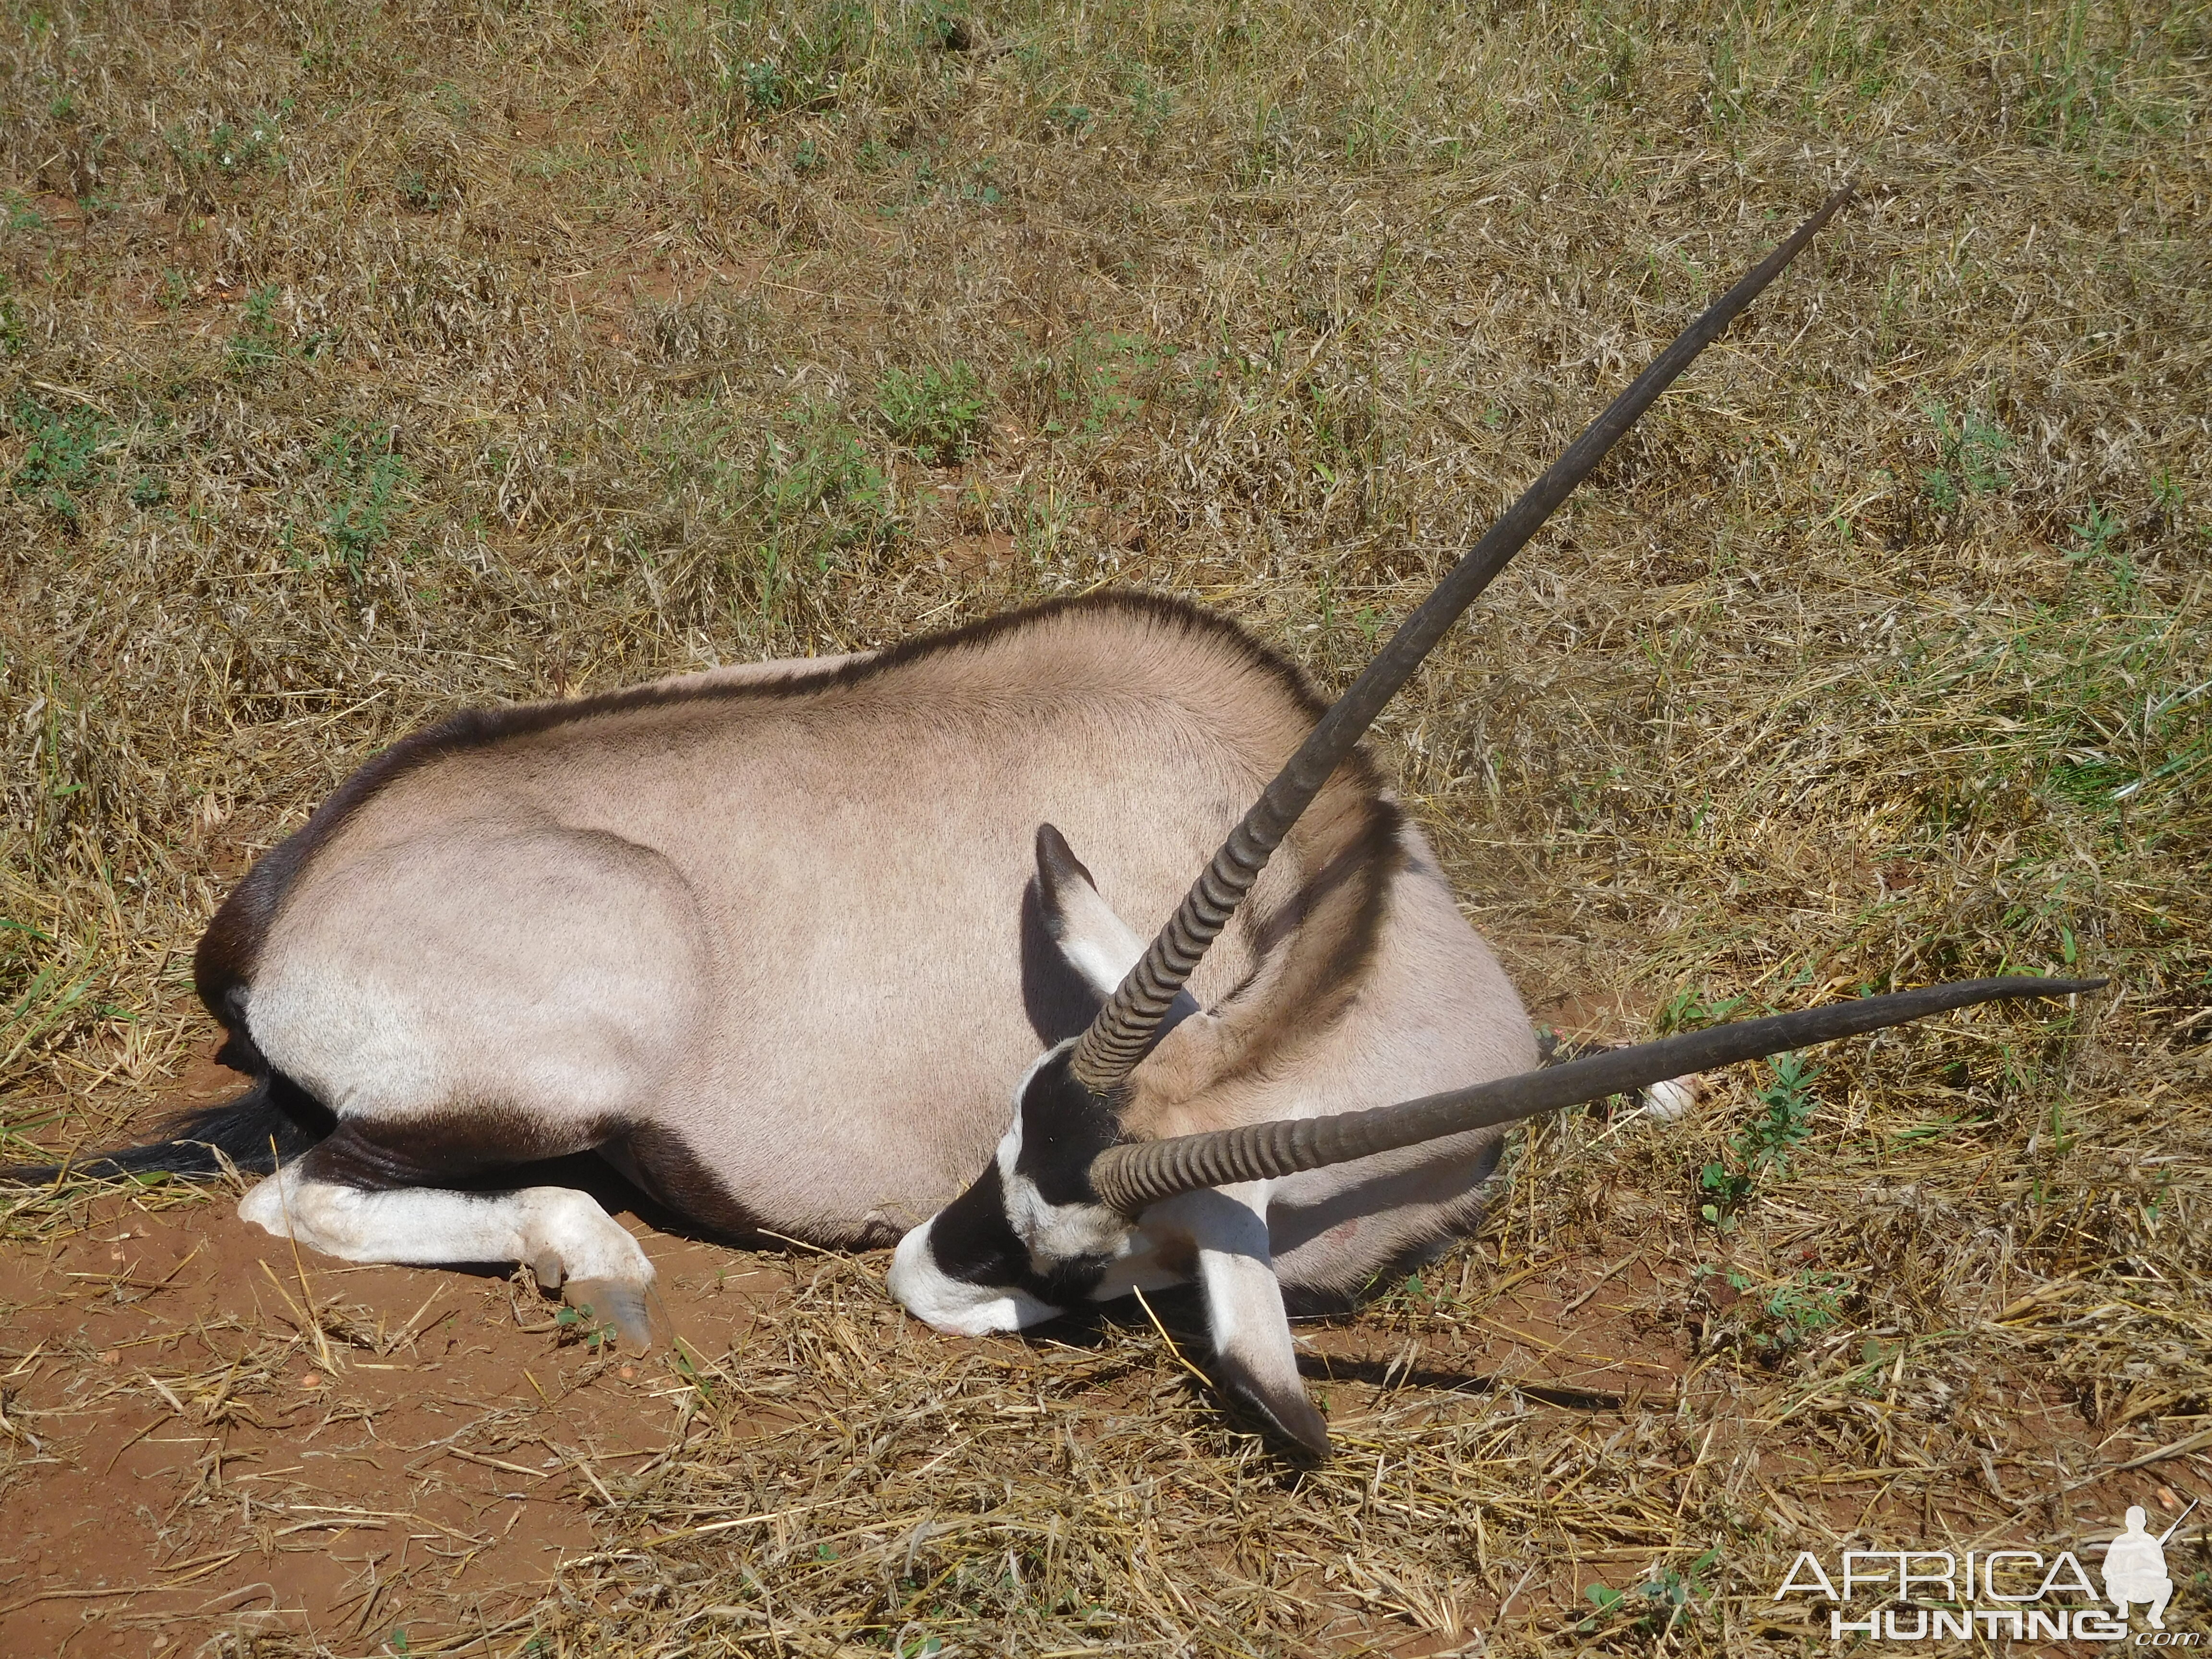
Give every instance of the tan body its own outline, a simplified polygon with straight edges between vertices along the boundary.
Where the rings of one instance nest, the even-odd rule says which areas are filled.
[[[460,743],[430,743],[315,824],[255,934],[227,912],[210,933],[238,982],[229,1000],[262,1056],[337,1113],[342,1133],[246,1200],[248,1218],[354,1259],[454,1260],[451,1242],[550,1262],[555,1276],[624,1277],[617,1243],[564,1243],[581,1223],[567,1196],[543,1200],[551,1220],[489,1217],[482,1200],[404,1205],[339,1166],[348,1135],[400,1153],[422,1187],[435,1189],[441,1158],[458,1172],[596,1147],[703,1225],[837,1244],[887,1243],[940,1208],[988,1161],[1006,1127],[1009,1091],[1041,1049],[1079,1030],[1098,1005],[1038,926],[1031,842],[1041,820],[1067,833],[1114,911],[1146,927],[1173,908],[1196,869],[1309,727],[1316,709],[1286,670],[1229,626],[1185,606],[1109,597],[1003,620],[869,659],[764,665],[520,716]],[[1192,985],[1201,1006],[1140,1070],[1126,1125],[1141,1135],[1366,1107],[1527,1069],[1535,1056],[1523,1008],[1492,955],[1459,914],[1426,847],[1363,763],[1342,768]],[[1294,1299],[1343,1297],[1394,1261],[1470,1223],[1497,1138],[1482,1134],[1285,1182],[1267,1211],[1276,1269]]]

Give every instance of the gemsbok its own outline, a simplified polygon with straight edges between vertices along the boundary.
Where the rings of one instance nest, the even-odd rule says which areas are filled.
[[[1325,708],[1295,670],[1237,627],[1184,603],[1127,594],[1056,602],[869,654],[719,670],[601,696],[456,715],[375,757],[251,871],[216,915],[196,953],[197,983],[250,1088],[170,1127],[169,1139],[85,1162],[83,1170],[258,1171],[239,1213],[271,1232],[356,1262],[519,1262],[633,1340],[650,1340],[651,1264],[635,1238],[582,1192],[514,1182],[530,1163],[590,1151],[702,1228],[844,1247],[897,1243],[889,1286],[914,1314],[953,1334],[1008,1330],[1130,1291],[1198,1281],[1223,1384],[1316,1455],[1328,1438],[1298,1379],[1288,1313],[1344,1305],[1376,1277],[1469,1231],[1511,1121],[1717,1066],[2001,997],[2069,995],[2102,981],[1977,980],[1742,1022],[1542,1069],[1522,1005],[1359,738],[1439,637],[1623,432],[1848,199],[1840,191],[1662,354],[1467,555],[1340,701]],[[1125,920],[1172,915],[1149,945]]]

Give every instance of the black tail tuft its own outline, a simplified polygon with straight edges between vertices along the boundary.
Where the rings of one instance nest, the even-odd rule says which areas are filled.
[[[180,1114],[166,1126],[167,1139],[90,1157],[65,1165],[70,1172],[95,1177],[161,1172],[189,1178],[210,1178],[223,1172],[217,1149],[241,1171],[264,1175],[272,1172],[279,1158],[288,1161],[304,1153],[333,1130],[335,1115],[289,1079],[274,1072],[255,1079],[244,1092],[226,1103]],[[52,1182],[65,1166],[0,1168],[0,1184],[32,1185]]]

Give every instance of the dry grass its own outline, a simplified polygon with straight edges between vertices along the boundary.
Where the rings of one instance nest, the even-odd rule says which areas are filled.
[[[1801,1145],[1701,1216],[1700,1170],[1741,1175],[1759,1078],[1731,1079],[1671,1128],[1572,1115],[1522,1145],[1485,1235],[1417,1292],[1398,1290],[1328,1340],[1411,1358],[1342,1386],[1332,1467],[1288,1474],[1135,1321],[1083,1345],[951,1345],[893,1321],[880,1261],[823,1261],[732,1352],[669,1373],[687,1427],[647,1474],[577,1481],[599,1541],[489,1651],[1795,1650],[1808,1640],[1766,1599],[1791,1552],[1857,1540],[2077,1540],[2212,1483],[2212,17],[2202,6],[9,5],[0,64],[0,1136],[17,1153],[112,1136],[208,1027],[189,994],[197,929],[243,866],[380,744],[469,702],[569,693],[712,661],[836,650],[1104,581],[1202,597],[1341,679],[1446,562],[1718,284],[1843,174],[1865,198],[1674,394],[1489,597],[1387,720],[1381,743],[1539,1016],[1609,1035],[2002,965],[2112,976],[2077,1014],[1991,1011],[1825,1056]],[[1498,1330],[1572,1328],[1618,1405],[1547,1401],[1511,1385],[1559,1374]],[[1687,1611],[1576,1626],[1584,1583],[1687,1584]],[[98,1211],[85,1194],[10,1200],[12,1249],[76,1237]],[[274,1377],[328,1338],[271,1327],[246,1375]],[[260,1653],[322,1641],[209,1622],[199,1634]]]

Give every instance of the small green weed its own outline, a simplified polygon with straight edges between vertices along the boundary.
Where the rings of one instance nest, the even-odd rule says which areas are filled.
[[[595,1355],[611,1346],[617,1340],[618,1333],[611,1324],[599,1322],[574,1306],[565,1304],[555,1312],[556,1340],[560,1346],[580,1341]]]
[[[1265,101],[1255,110],[1251,136],[1243,155],[1235,163],[1234,174],[1241,188],[1252,188],[1294,167],[1297,153],[1290,117],[1279,105]]]
[[[886,484],[859,434],[827,409],[804,409],[781,431],[770,431],[763,447],[757,480],[759,499],[772,527],[783,527],[817,510],[842,518],[849,509],[857,511],[856,532],[887,511]],[[835,538],[842,543],[855,538],[848,533]]]
[[[234,379],[257,378],[283,361],[284,353],[272,308],[281,290],[278,285],[272,283],[250,290],[242,307],[239,325],[231,337],[226,354],[226,369]]]
[[[749,108],[760,112],[772,112],[787,107],[797,97],[797,82],[771,58],[750,62],[743,66],[740,76]]]
[[[1752,1200],[1759,1181],[1769,1174],[1787,1176],[1791,1153],[1810,1136],[1814,1103],[1809,1087],[1821,1069],[1799,1054],[1785,1053],[1771,1059],[1772,1079],[1756,1092],[1766,1110],[1729,1139],[1722,1159],[1707,1163],[1700,1172],[1699,1188],[1711,1196],[1700,1206],[1700,1215],[1709,1224],[1724,1231],[1733,1230],[1737,1215]]]
[[[708,1380],[701,1373],[690,1356],[679,1343],[671,1359],[672,1367],[693,1389],[702,1405],[712,1407],[714,1401],[714,1390]]]
[[[1004,195],[992,177],[995,164],[992,159],[987,158],[968,168],[969,177],[955,186],[951,193],[959,201],[985,207],[996,207],[1003,202]]]
[[[1997,423],[1970,410],[1954,419],[1942,404],[1931,401],[1923,406],[1936,430],[1940,466],[1921,471],[1923,495],[1939,513],[1954,513],[1966,499],[1990,495],[2007,487],[2012,480],[2001,459],[2013,446],[2012,440]]]
[[[216,124],[203,142],[173,131],[163,135],[173,159],[189,180],[238,179],[257,170],[273,170],[282,165],[280,114],[258,112],[241,125],[226,122]]]
[[[1584,1594],[1595,1608],[1593,1615],[1577,1625],[1577,1634],[1590,1634],[1612,1620],[1624,1621],[1619,1627],[1661,1636],[1672,1630],[1694,1601],[1705,1600],[1712,1592],[1701,1583],[1700,1575],[1712,1566],[1719,1555],[1717,1548],[1709,1550],[1683,1568],[1666,1567],[1657,1577],[1624,1593],[1598,1583],[1587,1586]]]
[[[216,166],[226,173],[235,174],[253,167],[275,166],[281,159],[276,149],[277,131],[275,120],[260,117],[242,128],[226,124],[218,125],[210,135],[209,151]]]
[[[982,431],[985,404],[975,373],[964,361],[956,360],[942,371],[931,367],[912,373],[895,368],[886,372],[878,384],[876,405],[885,431],[896,441],[912,448],[926,464],[941,465],[963,461],[970,455]]]
[[[849,548],[869,546],[892,534],[896,527],[891,488],[864,437],[834,404],[813,402],[787,411],[768,428],[750,464],[708,460],[699,468],[701,437],[695,435],[668,458],[673,475],[703,471],[714,511],[749,547],[738,563],[740,580],[762,618],[774,617],[793,585],[828,571]]]
[[[2069,526],[2076,540],[2076,546],[2067,552],[2068,560],[2077,562],[2108,557],[2107,549],[2125,532],[2125,523],[2119,516],[2106,510],[2094,499],[2088,501],[2084,520]]]
[[[1148,140],[1156,137],[1164,130],[1176,106],[1176,89],[1139,68],[1133,70],[1126,78],[1124,86],[1139,133]]]
[[[768,8],[732,7],[709,27],[708,37],[720,36],[714,49],[719,62],[735,65],[719,73],[726,103],[741,103],[744,112],[757,118],[830,108],[836,105],[848,66],[865,58],[875,25],[872,14],[859,6],[835,3],[811,15],[802,9],[779,9],[771,25]]]
[[[1075,432],[1095,435],[1139,415],[1157,391],[1161,367],[1172,362],[1177,353],[1175,345],[1156,343],[1139,335],[1085,330],[1051,356],[1035,358],[1023,367],[1022,378],[1025,400],[1041,431],[1054,436]]]
[[[759,428],[742,428],[724,419],[711,402],[683,405],[645,447],[665,483],[668,507],[711,527],[721,573],[732,579],[741,607],[768,623],[775,617],[792,587],[833,568],[848,549],[871,547],[896,533],[893,487],[875,459],[870,442],[838,406],[825,400],[787,406]]]
[[[1844,1319],[1839,1297],[1845,1282],[1841,1275],[1805,1269],[1776,1286],[1759,1304],[1775,1328],[1753,1335],[1754,1346],[1779,1349],[1793,1347],[1816,1333],[1838,1325]]]
[[[1867,1337],[1861,1340],[1858,1363],[1846,1379],[1851,1392],[1863,1397],[1877,1397],[1884,1392],[1885,1376],[1899,1355],[1907,1352],[1907,1345],[1887,1346],[1877,1338]]]
[[[0,271],[0,356],[15,356],[24,355],[29,349],[29,335],[27,324],[12,293],[9,277],[4,271]]]
[[[54,514],[73,525],[80,519],[80,508],[75,493],[90,485],[105,463],[103,455],[113,439],[114,428],[96,411],[75,404],[57,414],[27,398],[19,397],[10,414],[10,423],[30,438],[24,459],[10,479],[10,488],[15,494],[30,495]]]
[[[423,214],[436,214],[446,204],[447,196],[433,183],[423,167],[410,166],[402,168],[395,178],[394,191],[400,205],[410,211]]]
[[[2122,84],[2131,65],[2130,58],[2094,47],[2084,38],[2090,8],[2079,3],[2058,9],[2063,21],[2059,35],[2030,49],[2027,55],[2027,87],[2020,105],[2022,123],[2032,139],[2060,150],[2081,149],[2136,131],[2156,131],[2172,120],[2175,112],[2166,101]]]
[[[975,47],[975,33],[964,15],[945,4],[943,0],[921,0],[911,38],[915,46],[953,52],[968,52]]]
[[[371,437],[346,427],[325,440],[320,452],[331,503],[319,527],[326,543],[356,585],[363,579],[371,554],[392,535],[400,489],[413,480],[414,473],[393,451],[391,434]]]
[[[1972,769],[1940,778],[1921,797],[1928,832],[1990,813],[2056,812],[2055,823],[2082,812],[2118,833],[2123,815],[2160,814],[2188,799],[2212,758],[2211,701],[2206,697],[2204,627],[2196,613],[2160,603],[2144,592],[2112,515],[2100,512],[2076,530],[2084,541],[2075,578],[2056,604],[2026,606],[2002,629],[1972,620],[1946,620],[1932,626],[1908,645],[1905,659],[1917,665],[1899,696],[1918,708],[1949,711],[1929,733],[1929,742],[1973,757]],[[1999,722],[1976,711],[1974,700],[2010,685],[2033,685],[2034,694],[2008,704]],[[2042,944],[2063,945],[2054,927],[2043,931]],[[2104,556],[2087,556],[2100,538]]]
[[[1747,1273],[1732,1267],[1723,1273],[1709,1263],[1696,1267],[1693,1277],[1703,1285],[1719,1274],[1733,1297],[1713,1297],[1715,1316],[1708,1329],[1708,1340],[1714,1347],[1738,1346],[1764,1364],[1773,1364],[1803,1345],[1810,1337],[1842,1323],[1845,1316],[1841,1302],[1848,1283],[1841,1275],[1804,1269],[1759,1294]]]
[[[1730,1170],[1723,1163],[1717,1161],[1705,1164],[1700,1175],[1700,1189],[1712,1194],[1709,1200],[1700,1205],[1700,1214],[1711,1224],[1724,1231],[1734,1231],[1736,1215],[1749,1201],[1757,1188],[1755,1177],[1740,1170]]]
[[[1397,1315],[1425,1319],[1459,1300],[1456,1287],[1441,1273],[1430,1278],[1417,1271],[1398,1280],[1379,1275],[1362,1291],[1361,1302],[1383,1315]]]
[[[1684,988],[1662,1005],[1656,1016],[1656,1024],[1659,1036],[1698,1030],[1727,1019],[1747,1005],[1748,999],[1741,995],[1717,1002],[1701,989]]]

